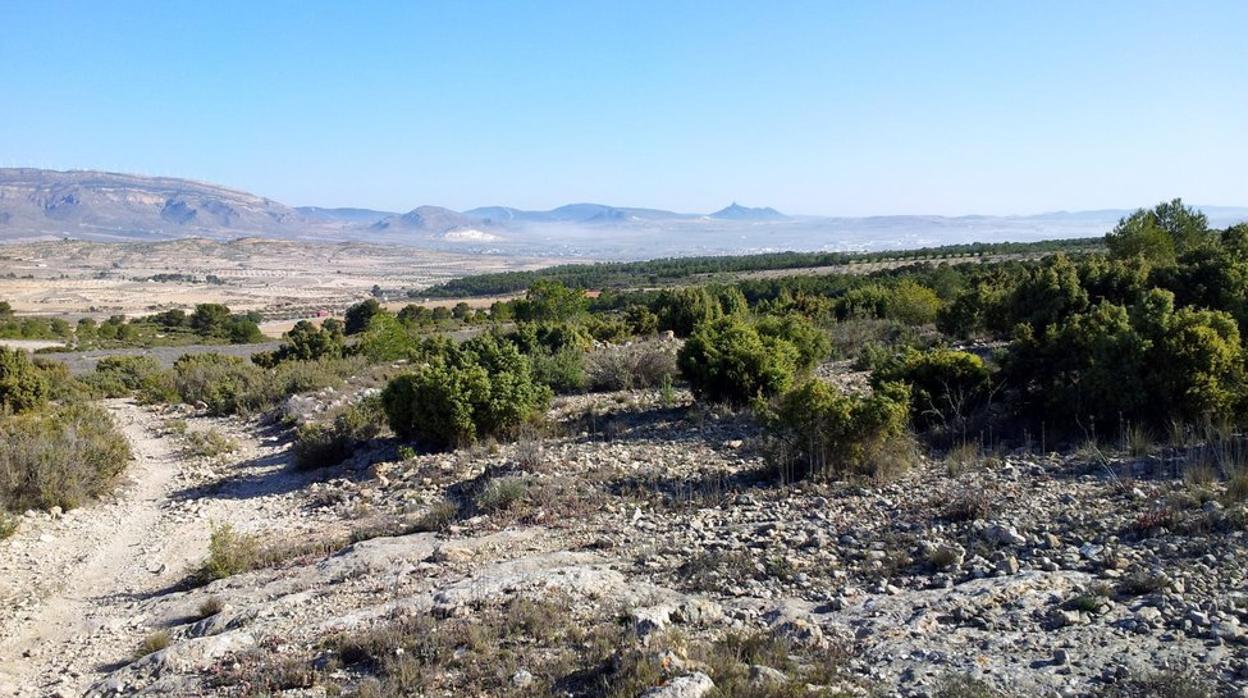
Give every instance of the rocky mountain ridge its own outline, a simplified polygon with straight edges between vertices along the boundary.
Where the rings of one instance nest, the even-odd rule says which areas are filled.
[[[56,171],[20,168],[0,170],[0,241],[68,238],[97,241],[145,241],[198,237],[221,239],[252,236],[297,240],[374,242],[458,251],[619,259],[794,250],[870,250],[908,248],[989,240],[1027,241],[1103,235],[1128,211],[1059,212],[1026,216],[926,216],[916,215],[841,217],[787,215],[768,207],[749,208],[736,203],[708,215],[588,203],[571,204],[540,212],[492,205],[461,212],[427,204],[402,213],[352,208],[291,207],[262,196],[190,180],[89,171]],[[1215,228],[1248,219],[1248,208],[1205,207]]]

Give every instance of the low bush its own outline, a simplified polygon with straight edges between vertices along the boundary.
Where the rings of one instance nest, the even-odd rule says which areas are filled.
[[[609,391],[659,387],[666,380],[670,382],[677,372],[676,357],[671,343],[645,342],[629,346],[605,348],[591,352],[586,359],[586,372],[590,389],[598,391]]]
[[[743,405],[758,397],[771,398],[788,388],[799,368],[800,353],[792,343],[776,337],[761,335],[755,326],[738,317],[727,317],[698,327],[679,352],[678,365],[698,399]]]
[[[339,385],[345,377],[361,372],[368,363],[363,357],[329,358],[312,361],[285,361],[270,369],[262,368],[241,358],[211,353],[183,355],[174,363],[174,384],[181,399],[188,404],[201,405],[213,415],[253,414],[270,410],[291,395]]]
[[[378,435],[385,417],[379,397],[370,397],[346,408],[330,422],[322,424],[311,423],[303,425],[297,430],[293,450],[295,465],[303,470],[336,465],[349,457],[357,445]]]
[[[911,392],[906,386],[896,383],[884,383],[869,395],[845,394],[833,386],[818,380],[811,380],[782,396],[762,413],[774,441],[773,458],[782,471],[793,477],[831,477],[854,476],[883,477],[909,464],[914,458],[913,445],[907,441],[906,427]]]
[[[912,391],[911,414],[916,426],[922,428],[936,427],[953,432],[962,432],[971,414],[984,405],[990,394],[990,371],[979,357],[969,353],[945,349],[922,351],[908,349],[877,368],[872,375],[872,381],[876,386],[890,382],[899,382],[910,386]]]
[[[214,428],[201,431],[188,431],[183,436],[187,455],[192,457],[205,458],[217,458],[233,452],[238,449],[238,442]]]
[[[816,327],[802,315],[795,313],[789,313],[782,315],[765,315],[758,320],[757,328],[760,335],[785,340],[794,346],[798,352],[798,365],[800,369],[809,370],[828,357],[831,351],[831,342],[827,333]]]
[[[173,372],[164,369],[155,358],[147,356],[134,355],[102,357],[98,362],[94,372],[85,377],[84,381],[105,397],[122,397],[134,395],[142,402],[151,403],[176,401],[178,396]]]
[[[138,659],[159,651],[166,649],[171,643],[171,637],[167,631],[162,630],[152,632],[146,636],[135,654]]]
[[[222,415],[252,412],[261,401],[257,397],[265,392],[265,373],[262,369],[240,358],[212,353],[183,355],[174,364],[176,390],[183,401],[193,405],[203,405],[211,414]]]
[[[91,386],[71,373],[67,364],[63,362],[35,356],[32,361],[43,375],[49,387],[48,400],[65,404],[73,402],[83,402],[98,397],[98,392]]]
[[[582,392],[588,383],[585,368],[585,353],[579,349],[568,347],[556,352],[541,350],[529,355],[532,366],[534,380],[549,387],[556,393],[563,394]]]
[[[1128,424],[1161,429],[1172,423],[1201,424],[1233,420],[1242,410],[1248,395],[1241,338],[1236,321],[1227,312],[1175,308],[1173,293],[1155,289],[1131,310],[1104,301],[1085,313],[1073,315],[1038,332],[1022,325],[1002,367],[1006,382],[1017,389],[1019,410],[1053,422],[1105,428]]]
[[[209,544],[209,553],[199,572],[200,581],[205,583],[224,578],[254,569],[260,560],[261,554],[259,542],[256,537],[238,532],[228,523],[213,528]]]
[[[109,491],[131,457],[129,445],[106,411],[92,405],[74,404],[43,412],[19,415],[0,419],[0,500],[13,509],[61,507],[68,510]]]
[[[48,381],[44,373],[37,368],[25,351],[0,346],[0,410],[8,410],[14,412],[23,412],[40,407],[47,401],[50,389]]]
[[[486,335],[467,342],[462,350],[453,353],[444,360],[422,366],[413,373],[393,379],[382,393],[383,406],[391,429],[401,438],[417,440],[433,450],[473,444],[481,436],[507,437],[521,424],[543,410],[551,398],[550,389],[534,380],[530,362],[511,342]]]
[[[0,540],[6,539],[15,534],[19,527],[17,518],[9,514],[0,507]]]

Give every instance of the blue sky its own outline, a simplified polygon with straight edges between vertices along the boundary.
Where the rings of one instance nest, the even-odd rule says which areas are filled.
[[[0,166],[91,168],[191,177],[246,189],[294,205],[354,205],[404,211],[425,202],[459,208],[495,204],[541,209],[577,200],[706,212],[734,200],[799,213],[850,215],[898,213],[1014,213],[1146,205],[1175,196],[1205,204],[1248,205],[1248,1],[1200,2],[670,2],[112,2],[0,2]]]

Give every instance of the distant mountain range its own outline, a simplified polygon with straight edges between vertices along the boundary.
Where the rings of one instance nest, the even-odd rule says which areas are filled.
[[[89,171],[58,171],[24,168],[0,169],[0,242],[64,237],[102,241],[139,241],[199,237],[219,239],[252,236],[297,240],[382,242],[461,251],[605,258],[631,258],[785,250],[841,250],[882,249],[997,240],[1022,241],[1103,234],[1130,211],[1114,209],[1015,216],[880,216],[855,218],[787,215],[768,207],[753,208],[734,203],[710,214],[696,214],[588,203],[570,204],[542,212],[490,205],[461,212],[427,204],[403,213],[357,208],[291,207],[261,196],[191,180]],[[1201,206],[1215,227],[1248,220],[1248,208]]]

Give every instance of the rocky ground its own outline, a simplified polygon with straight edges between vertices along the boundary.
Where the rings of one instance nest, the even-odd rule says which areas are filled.
[[[560,398],[545,431],[447,454],[414,455],[378,439],[341,466],[305,473],[290,467],[286,431],[253,423],[156,412],[121,401],[109,403],[138,453],[130,485],[111,501],[58,516],[30,515],[0,553],[0,694],[29,695],[382,695],[637,695],[658,686],[654,695],[1180,695],[1248,695],[1248,603],[1244,492],[1213,477],[1181,474],[1169,451],[1131,458],[1086,448],[1075,454],[961,452],[941,461],[926,459],[887,483],[780,484],[767,467],[762,436],[745,416],[701,410],[679,391],[665,404],[656,390]],[[226,522],[279,553],[259,568],[203,585],[192,576],[205,557],[212,526]],[[191,457],[181,451],[182,431],[219,430],[239,446],[228,456]]]

